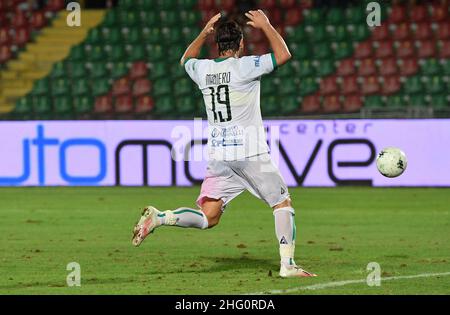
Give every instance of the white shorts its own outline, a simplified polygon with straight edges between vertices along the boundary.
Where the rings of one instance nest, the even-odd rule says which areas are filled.
[[[227,161],[209,160],[206,175],[201,187],[201,191],[196,204],[201,207],[205,198],[220,199],[224,202],[224,207],[233,199],[245,190],[247,190],[255,196],[264,201],[271,207],[281,203],[289,197],[288,189],[278,169],[273,163],[268,153],[260,155],[242,160],[232,161]]]

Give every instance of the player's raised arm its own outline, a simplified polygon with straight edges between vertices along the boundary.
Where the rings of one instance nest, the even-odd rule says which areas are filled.
[[[186,60],[190,58],[197,58],[200,53],[201,48],[203,45],[207,37],[214,32],[214,24],[220,19],[221,15],[222,14],[218,13],[209,20],[202,31],[200,33],[188,47],[184,53],[179,63],[183,66]]]
[[[270,43],[272,49],[278,66],[285,64],[292,56],[283,38],[275,29],[271,24],[269,20],[262,10],[252,10],[244,14],[251,20],[246,23],[254,27],[262,30],[268,39]]]

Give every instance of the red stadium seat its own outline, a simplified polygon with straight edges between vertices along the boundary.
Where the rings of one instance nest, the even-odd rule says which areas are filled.
[[[338,85],[336,81],[336,77],[332,76],[333,77],[326,77],[321,80],[320,85],[320,94],[323,95],[329,95],[337,93],[339,89]]]
[[[252,28],[247,28],[247,41],[250,43],[255,43],[260,42],[265,40],[265,36],[262,30],[251,27]]]
[[[395,58],[387,58],[381,60],[379,65],[378,70],[379,75],[384,76],[388,76],[393,75],[398,73],[397,63]]]
[[[387,23],[382,23],[381,26],[377,26],[373,28],[372,35],[372,39],[376,41],[383,41],[389,39],[390,35],[389,26]]]
[[[343,102],[343,111],[346,112],[356,112],[360,110],[362,106],[362,100],[360,95],[354,94],[355,95],[350,95],[346,96]]]
[[[123,77],[114,82],[112,89],[112,92],[113,96],[117,96],[123,94],[129,93],[131,92],[129,79],[125,77]]]
[[[377,69],[375,63],[373,59],[366,59],[362,60],[358,68],[358,73],[356,73],[360,76],[368,76],[375,75],[377,71]]]
[[[22,2],[23,4],[24,0],[9,0],[10,6],[12,11],[15,7],[15,9],[18,9],[18,7]]]
[[[12,53],[10,47],[5,45],[0,45],[0,64],[4,64],[5,63],[10,59],[12,58]]]
[[[359,93],[360,88],[358,82],[358,80],[356,76],[346,76],[348,77],[344,77],[342,82],[341,85],[341,90],[342,94],[347,95]]]
[[[406,21],[407,14],[406,9],[406,7],[402,5],[394,5],[393,7],[392,5],[391,12],[389,18],[390,22],[392,22],[396,24],[401,23]]]
[[[24,2],[24,0],[2,0],[1,2],[0,9],[6,11],[10,11],[16,9],[17,6],[20,2]]]
[[[136,113],[148,113],[152,111],[154,107],[154,103],[153,98],[148,95],[144,95],[146,96],[142,96],[137,99],[135,110]]]
[[[381,41],[383,42],[378,42],[374,48],[375,53],[375,57],[379,59],[390,57],[392,57],[394,54],[394,45],[392,41]]]
[[[224,10],[228,11],[232,10],[235,6],[235,0],[220,0],[220,5],[219,7]]]
[[[354,57],[358,59],[363,59],[371,57],[373,53],[372,44],[370,40],[368,40],[363,42],[362,42],[357,45],[354,51]]]
[[[198,3],[198,5],[199,9],[203,11],[215,9],[216,7],[216,5],[215,0],[199,0]]]
[[[401,41],[403,42],[398,42],[397,45],[396,54],[398,58],[408,58],[413,56],[415,52],[415,47],[413,42],[411,41]]]
[[[450,40],[445,40],[447,41],[442,41],[440,44],[439,54],[440,58],[446,59],[450,58]]]
[[[431,16],[431,20],[435,22],[443,21],[447,19],[448,17],[448,5],[444,4],[434,4],[436,5],[432,5]]]
[[[27,27],[23,27],[15,30],[15,34],[13,37],[13,44],[18,46],[21,47],[25,45],[30,39],[30,32]]]
[[[396,76],[389,76],[387,77],[383,77],[382,82],[383,82],[382,87],[381,93],[385,95],[390,95],[395,93],[399,91],[401,87],[400,77]]]
[[[253,55],[261,55],[266,54],[269,50],[269,48],[266,42],[258,42],[260,43],[251,44],[252,48],[252,51]]]
[[[4,27],[3,27],[1,28],[0,29],[0,45],[10,45],[11,41],[11,36],[10,36],[8,28]]]
[[[0,10],[0,27],[8,26],[9,24],[9,20],[6,15],[5,13]]]
[[[276,7],[277,5],[277,0],[263,0],[261,1],[259,6],[264,9],[272,9]]]
[[[135,62],[132,66],[130,70],[130,74],[129,76],[131,80],[135,80],[138,78],[144,77],[148,75],[148,69],[146,63],[142,61],[138,62]]]
[[[26,27],[28,23],[26,15],[24,11],[18,10],[17,10],[14,15],[11,19],[11,27],[16,29],[24,27]]]
[[[202,19],[202,23],[205,24],[217,13],[216,9],[209,9],[207,10],[205,9],[201,11]]]
[[[402,24],[394,25],[393,27],[394,29],[392,33],[392,38],[395,40],[400,41],[405,40],[410,38],[410,31],[409,24],[407,23],[400,23]]]
[[[442,22],[438,24],[437,25],[436,33],[436,38],[442,40],[450,39],[450,22],[448,21],[444,22]]]
[[[50,11],[55,12],[61,10],[65,8],[65,5],[64,0],[48,0],[46,9]]]
[[[427,7],[424,5],[414,5],[409,9],[410,11],[410,20],[413,22],[417,23],[425,21],[427,18],[428,20],[428,14]]]
[[[314,6],[314,0],[299,0],[297,6],[302,9],[312,9]]]
[[[304,98],[302,102],[302,107],[301,111],[304,113],[311,113],[318,112],[320,109],[321,105],[320,96],[319,96],[315,94],[313,95],[309,95],[305,97]]]
[[[268,17],[273,24],[275,26],[280,24],[283,20],[283,13],[281,9],[277,8],[274,8],[267,12],[268,16]]]
[[[30,26],[34,29],[40,29],[46,25],[47,23],[47,21],[45,17],[44,12],[40,11],[37,11],[32,14],[30,22]]]
[[[112,98],[110,94],[106,95],[100,96],[95,99],[94,108],[94,112],[99,113],[110,113],[113,111],[113,107]]]
[[[354,60],[350,58],[347,59],[344,59],[340,61],[337,69],[337,74],[340,76],[346,76],[355,74],[356,70],[355,71]]]
[[[418,72],[419,68],[418,62],[416,58],[407,58],[409,59],[399,60],[399,65],[400,75],[403,76],[410,76],[415,74]]]
[[[4,0],[0,1],[0,9],[3,13],[4,12],[12,11],[17,8],[16,7],[19,1],[17,0],[13,1],[9,0]]]
[[[302,17],[303,17],[302,13],[299,9],[295,8],[287,11],[286,13],[284,22],[286,26],[293,26],[298,24],[302,21]]]
[[[133,111],[133,99],[131,95],[127,94],[125,95],[123,95],[116,98],[115,103],[115,112],[120,113],[129,113]]]
[[[380,85],[378,80],[377,77],[373,76],[369,77],[367,77],[363,78],[361,86],[362,93],[365,95],[369,95],[376,94],[380,93]]]
[[[341,109],[341,104],[340,100],[339,95],[333,95],[325,97],[324,96],[322,107],[324,113],[335,113],[340,111]]]
[[[420,58],[430,58],[435,56],[436,54],[436,45],[434,41],[432,40],[426,40],[424,41],[418,41],[417,46],[418,44],[417,55]]]
[[[431,28],[431,24],[426,22],[422,22],[415,25],[414,30],[415,28],[414,34],[414,38],[417,40],[421,40],[428,39],[432,37],[433,32]]]
[[[150,93],[151,89],[152,86],[150,81],[148,79],[144,78],[139,78],[141,79],[136,80],[134,84],[133,85],[133,96],[139,96]]]
[[[272,20],[273,24],[274,25],[279,25],[283,20],[283,12],[282,10],[278,8],[275,8],[268,11],[268,16],[271,22]]]
[[[296,5],[296,0],[279,0],[280,7],[282,7],[284,9],[293,9]]]

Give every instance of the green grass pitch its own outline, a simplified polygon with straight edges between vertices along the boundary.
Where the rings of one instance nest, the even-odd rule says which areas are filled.
[[[278,248],[274,233],[273,214],[267,206],[247,193],[240,196],[230,204],[217,227],[205,231],[172,227],[161,227],[138,248],[131,246],[131,231],[143,205],[151,204],[161,209],[171,209],[181,206],[192,206],[200,188],[71,188],[0,188],[0,294],[239,294],[298,288],[293,294],[450,294],[450,275],[415,278],[403,278],[381,282],[381,286],[369,286],[365,283],[359,283],[321,288],[315,290],[301,289],[307,286],[347,280],[365,279],[368,274],[366,267],[369,262],[380,263],[382,277],[391,277],[450,272],[450,189],[392,188],[295,188],[290,189],[296,211],[297,233],[296,262],[318,274],[317,278],[283,279],[278,277]],[[71,262],[78,262],[81,267],[81,287],[66,286],[67,266]]]

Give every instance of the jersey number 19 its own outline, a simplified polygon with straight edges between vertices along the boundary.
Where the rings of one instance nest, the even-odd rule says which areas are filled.
[[[212,87],[208,87],[211,91],[211,98],[212,110],[214,117],[214,122],[220,121],[221,122],[226,122],[231,120],[232,119],[231,114],[231,109],[229,97],[229,89],[228,85],[220,85],[217,87],[217,91]],[[223,111],[217,111],[216,108],[216,97],[217,98],[217,104],[221,104],[226,106],[226,118],[223,117]],[[225,99],[222,99],[222,95],[223,94]]]

